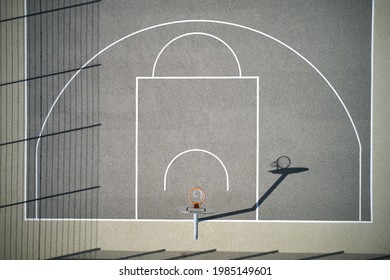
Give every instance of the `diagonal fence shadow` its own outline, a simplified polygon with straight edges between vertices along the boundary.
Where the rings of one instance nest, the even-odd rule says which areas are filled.
[[[308,257],[300,259],[301,260],[312,260],[321,259],[327,257],[329,257],[337,255],[343,254],[346,252],[342,251],[339,251],[335,252],[324,254]]]
[[[279,253],[279,250],[273,250],[275,251],[264,252],[248,255],[235,258],[231,259],[232,260],[244,260],[253,258],[260,257],[273,254]]]
[[[135,258],[139,258],[144,256],[156,254],[166,252],[166,250],[165,249],[161,249],[159,250],[151,251],[147,252],[139,253],[134,254],[119,258],[116,260],[125,260]]]
[[[173,257],[171,258],[166,259],[168,260],[177,260],[184,259],[196,256],[207,254],[213,253],[217,251],[216,249],[212,249],[210,250],[202,251],[193,253],[185,254],[178,256]]]
[[[267,191],[254,205],[248,208],[233,211],[205,217],[201,218],[199,218],[199,222],[223,218],[226,217],[238,215],[250,212],[256,211],[256,210],[272,193],[283,181],[288,175],[300,173],[310,170],[308,168],[302,167],[296,167],[294,168],[290,168],[278,169],[270,171],[268,172],[275,174],[279,174],[281,175]]]

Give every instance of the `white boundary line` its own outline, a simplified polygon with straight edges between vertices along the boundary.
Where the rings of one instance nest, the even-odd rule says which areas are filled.
[[[239,74],[238,76],[242,77],[242,72],[241,68],[240,63],[235,53],[231,47],[223,40],[216,36],[208,33],[202,32],[189,32],[191,33],[186,33],[179,36],[178,36],[167,43],[161,50],[157,56],[154,63],[152,73],[152,77],[156,77],[155,74],[155,69],[157,65],[157,63],[160,57],[163,52],[170,44],[179,39],[187,36],[200,35],[207,36],[215,39],[223,43],[230,51],[233,55],[236,61],[238,68]]]
[[[24,75],[25,79],[24,86],[24,111],[25,109],[24,116],[24,138],[27,139],[28,135],[28,120],[27,116],[28,112],[28,105],[27,107],[28,100],[27,96],[28,92],[27,87],[28,70],[27,72],[28,65],[27,60],[28,62],[28,54],[27,47],[28,49],[27,40],[27,17],[25,17],[24,20]],[[24,200],[27,200],[27,153],[28,143],[29,142],[25,141],[24,146]],[[24,214],[24,219],[27,219],[27,206],[23,204]],[[27,0],[24,0],[24,15],[27,15]]]
[[[256,110],[257,121],[256,128],[256,205],[256,220],[259,220],[259,207],[258,203],[259,199],[259,128],[260,124],[259,105],[260,100],[259,99],[259,77],[257,77],[256,82],[257,83],[256,88],[257,101]]]
[[[148,76],[138,76],[135,78],[145,80],[153,80],[160,79],[164,80],[175,79],[189,79],[187,80],[194,79],[257,79],[260,77],[256,76],[210,76],[158,76],[154,77]]]
[[[256,33],[266,37],[280,44],[288,49],[294,53],[306,62],[314,70],[319,74],[332,90],[339,100],[347,114],[348,117],[352,125],[359,144],[359,214],[359,221],[361,221],[361,149],[361,145],[360,138],[355,125],[351,116],[347,108],[337,92],[331,84],[323,74],[307,59],[297,51],[288,45],[272,36],[265,33],[261,31],[242,25],[234,23],[224,21],[210,20],[202,20],[196,19],[194,20],[185,20],[173,21],[159,24],[147,27],[134,32],[127,35],[117,40],[101,50],[92,57],[78,70],[74,74],[65,85],[56,98],[53,103],[48,112],[47,116],[45,118],[40,131],[39,136],[41,136],[46,126],[47,121],[50,116],[53,109],[64,92],[65,90],[78,74],[91,62],[97,57],[113,46],[131,37],[143,32],[156,28],[178,24],[187,23],[207,23],[222,24],[236,27],[248,30]],[[36,162],[40,143],[40,138],[38,138],[36,146]],[[35,188],[37,188],[37,170],[35,170]],[[372,187],[370,184],[370,191],[372,191]]]
[[[135,218],[137,221],[138,217],[138,77],[136,77],[136,105],[135,103],[136,110],[135,115],[136,113],[135,119],[136,123],[135,124]]]
[[[372,186],[373,180],[373,149],[372,151],[373,143],[373,117],[374,103],[373,98],[374,100],[374,93],[373,95],[374,89],[373,90],[374,78],[374,26],[375,20],[374,22],[375,12],[375,0],[372,0],[372,19],[371,40],[371,101],[370,108],[371,112],[370,133],[370,211],[371,217],[370,215],[370,220],[373,221],[373,190]]]
[[[327,221],[305,220],[219,220],[210,220],[202,221],[200,222],[217,223],[291,223],[314,224],[372,224],[372,221]],[[27,221],[37,222],[44,221],[88,221],[93,222],[97,221],[116,222],[152,222],[157,223],[155,222],[171,223],[176,222],[178,223],[189,222],[193,223],[193,219],[136,219],[138,220],[132,219],[85,219],[79,218],[81,219],[63,218],[61,219],[57,218],[51,219],[53,218],[28,218]]]

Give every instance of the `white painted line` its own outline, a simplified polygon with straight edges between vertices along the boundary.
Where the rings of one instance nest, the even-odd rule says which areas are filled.
[[[242,77],[242,73],[240,63],[235,53],[231,47],[223,40],[216,36],[208,33],[202,32],[189,32],[191,33],[186,33],[179,36],[178,36],[167,43],[161,50],[157,56],[154,63],[152,73],[152,77],[155,77],[155,71],[157,64],[158,61],[161,55],[168,46],[177,40],[184,37],[189,36],[199,35],[206,36],[213,38],[223,43],[230,51],[233,55],[236,61],[238,68],[239,74],[238,76]]]
[[[224,164],[220,158],[211,152],[203,149],[190,149],[180,153],[173,158],[168,165],[164,174],[164,191],[168,190],[167,189],[167,176],[170,168],[174,161],[181,156],[188,153],[197,152],[205,153],[210,155],[217,159],[222,166],[225,172],[226,180],[226,191],[229,191],[229,175],[225,165]]]
[[[28,221],[36,222],[45,221],[89,221],[94,222],[98,221],[105,222],[137,222],[135,223],[144,222],[152,222],[157,223],[161,222],[166,223],[176,223],[189,222],[193,223],[193,219],[136,219],[94,219],[88,218],[90,219],[82,218],[78,219],[70,218],[29,218],[25,220]],[[287,223],[320,224],[372,224],[372,221],[328,221],[306,220],[219,220],[210,220],[202,221],[200,222],[215,223]]]
[[[243,80],[244,79],[256,80],[257,109],[256,130],[257,128],[256,143],[256,198],[255,205],[258,200],[259,185],[258,174],[259,161],[258,157],[259,145],[259,136],[258,132],[259,122],[259,76],[246,76],[242,77],[234,76],[180,76],[163,76],[161,77],[136,77],[136,109],[137,113],[136,120],[136,164],[136,176],[138,179],[138,104],[138,83],[139,79],[146,80],[175,80],[179,79],[188,80],[214,80],[218,79],[223,80],[232,80],[238,79]],[[189,152],[203,152],[211,155],[215,157],[221,164],[224,169],[226,178],[226,188],[229,192],[229,177],[227,169],[223,162],[214,154],[206,150],[202,149],[190,149],[179,154],[174,158],[171,161],[168,165],[164,175],[164,191],[168,190],[167,189],[167,177],[170,167],[177,158]],[[136,191],[136,197],[138,197],[138,180],[136,180],[135,193]],[[136,209],[136,217],[139,215]],[[258,216],[258,212],[256,209],[256,216]],[[136,198],[136,205],[138,201]]]
[[[255,205],[257,206],[256,209],[256,220],[258,220],[259,216],[259,205],[257,205],[257,204],[259,200],[259,77],[257,77],[256,82],[256,92],[257,96],[256,113],[257,118],[256,125],[256,201]]]
[[[371,108],[370,107],[371,112],[370,135],[370,218],[372,222],[373,220],[373,190],[372,186],[373,180],[373,165],[372,167],[373,161],[373,120],[374,100],[373,102],[374,96],[374,85],[373,87],[374,81],[374,27],[375,19],[374,21],[375,15],[375,0],[373,0],[372,3],[372,17],[371,38],[371,106],[370,104]]]
[[[69,85],[82,70],[97,57],[115,45],[129,38],[146,31],[165,26],[188,23],[209,23],[226,25],[244,29],[264,36],[284,46],[306,62],[313,70],[319,74],[332,90],[342,105],[350,121],[355,133],[358,142],[359,148],[359,198],[359,220],[361,220],[361,168],[362,170],[361,164],[362,150],[360,138],[354,122],[346,106],[338,93],[326,77],[306,58],[292,47],[270,35],[258,30],[242,25],[225,21],[209,20],[179,20],[159,24],[147,27],[131,33],[113,42],[101,50],[93,56],[78,70],[75,73],[64,86],[54,101],[47,114],[42,125],[39,135],[41,137],[53,109],[64,92]],[[36,162],[40,144],[40,139],[39,137],[36,145]],[[35,188],[37,188],[37,167],[35,173]],[[370,186],[371,190],[372,192],[372,186]]]
[[[227,80],[236,79],[258,79],[258,76],[159,76],[155,77],[147,76],[139,76],[136,78],[140,79],[151,80],[170,80],[177,79],[190,80],[194,79],[205,80],[209,79],[213,80],[218,79],[229,79]]]
[[[135,115],[136,113],[135,120],[135,166],[135,219],[138,219],[138,78],[136,78],[136,110]]]
[[[25,79],[24,84],[24,111],[25,109],[24,116],[24,138],[27,139],[28,135],[28,120],[27,116],[28,110],[28,105],[27,107],[28,100],[27,95],[28,97],[27,83],[28,73],[27,69],[28,65],[27,60],[28,62],[27,41],[27,17],[26,17],[24,19],[24,75]],[[28,200],[27,197],[27,153],[28,143],[26,140],[24,143],[24,200]],[[27,0],[24,0],[24,13],[25,17],[27,14]],[[24,220],[27,219],[27,206],[25,205],[23,206],[24,212]]]

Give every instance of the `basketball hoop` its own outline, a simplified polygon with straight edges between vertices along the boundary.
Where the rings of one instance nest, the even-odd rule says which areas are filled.
[[[186,213],[193,214],[194,222],[194,240],[198,240],[198,218],[199,214],[209,214],[214,213],[214,210],[212,209],[201,208],[202,203],[205,201],[206,195],[205,190],[200,187],[193,187],[189,190],[188,195],[188,199],[190,203],[191,203],[193,207],[186,207],[183,209],[179,209],[181,213]]]
[[[194,208],[199,208],[200,206],[204,201],[206,197],[206,193],[205,192],[202,188],[198,187],[192,187],[188,194],[188,198],[189,200],[192,204]]]

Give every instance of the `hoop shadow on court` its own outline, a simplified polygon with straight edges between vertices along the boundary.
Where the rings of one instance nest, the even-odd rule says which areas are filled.
[[[281,175],[267,191],[254,205],[248,208],[233,211],[219,214],[205,217],[199,219],[199,221],[204,221],[218,219],[226,217],[238,215],[254,211],[256,211],[260,206],[272,193],[286,178],[288,175],[300,173],[305,172],[309,170],[309,168],[303,167],[295,167],[291,168],[290,167],[286,168],[282,168],[269,171],[271,173],[275,174],[279,174]]]

